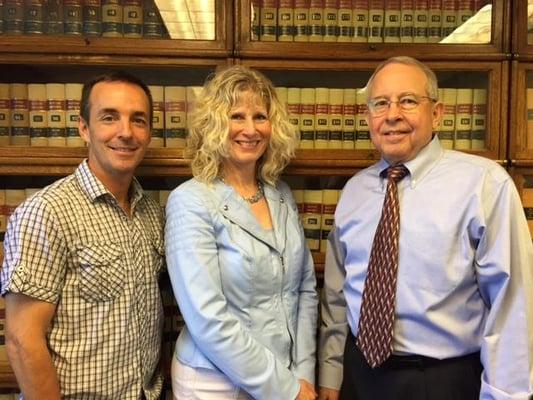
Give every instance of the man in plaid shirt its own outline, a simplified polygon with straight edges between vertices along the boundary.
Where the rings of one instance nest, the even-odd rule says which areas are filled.
[[[163,265],[163,221],[159,205],[144,194],[133,173],[143,158],[149,143],[152,117],[152,99],[148,87],[135,77],[122,72],[97,77],[83,87],[78,131],[88,146],[88,159],[82,162],[74,173],[45,188],[22,204],[11,217],[5,239],[5,257],[1,274],[1,294],[5,296],[6,318],[6,346],[10,361],[25,399],[157,399],[161,393],[162,377],[158,370],[162,322],[162,306],[157,277]]]

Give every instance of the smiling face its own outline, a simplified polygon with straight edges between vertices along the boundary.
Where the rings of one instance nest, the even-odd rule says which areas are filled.
[[[240,93],[237,103],[230,109],[229,136],[229,157],[223,162],[226,172],[230,169],[240,170],[242,171],[246,170],[255,172],[257,162],[265,152],[268,146],[271,134],[271,124],[269,119],[267,110],[262,100],[259,96],[248,90]]]
[[[383,114],[375,115],[367,111],[366,117],[370,131],[372,142],[383,157],[392,165],[403,163],[415,158],[422,148],[432,140],[433,130],[437,128],[443,111],[443,103],[434,103],[422,97],[429,95],[426,90],[427,78],[423,71],[416,66],[397,63],[392,63],[387,65],[375,75],[369,99],[383,98],[395,102],[401,97],[407,95],[413,95],[422,99],[416,110],[402,111],[397,103],[390,103],[389,107]]]
[[[89,98],[90,110],[90,116],[89,121],[85,121],[81,117],[79,123],[79,134],[88,145],[88,163],[91,170],[106,187],[110,188],[120,184],[129,184],[136,168],[143,158],[150,141],[149,101],[144,91],[139,86],[129,83],[117,81],[118,82],[100,82],[94,85]]]

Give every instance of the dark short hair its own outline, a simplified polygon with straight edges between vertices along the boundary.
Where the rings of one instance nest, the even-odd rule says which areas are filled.
[[[147,96],[149,103],[149,117],[150,129],[152,126],[153,102],[151,93],[147,85],[142,80],[128,72],[122,71],[115,71],[97,76],[84,84],[82,91],[80,106],[80,115],[88,125],[89,124],[90,114],[90,96],[93,88],[97,83],[104,82],[123,82],[135,85],[141,88]]]

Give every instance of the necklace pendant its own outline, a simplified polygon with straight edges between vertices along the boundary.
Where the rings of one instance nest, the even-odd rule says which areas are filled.
[[[264,197],[264,192],[263,185],[261,181],[259,181],[257,182],[258,186],[258,189],[256,193],[250,197],[243,197],[244,200],[251,204],[255,204],[256,203]]]

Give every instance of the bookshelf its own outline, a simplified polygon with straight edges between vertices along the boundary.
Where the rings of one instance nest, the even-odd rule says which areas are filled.
[[[126,69],[142,78],[149,85],[200,86],[205,78],[219,66],[239,63],[261,70],[278,86],[289,88],[303,88],[354,89],[363,87],[374,67],[382,60],[395,55],[410,55],[428,63],[437,73],[440,86],[451,89],[481,89],[486,91],[484,141],[482,148],[462,149],[496,160],[505,166],[510,165],[520,191],[533,185],[533,146],[527,145],[527,115],[526,88],[533,87],[533,40],[527,39],[527,4],[526,0],[492,1],[489,28],[491,40],[480,45],[467,42],[447,44],[386,41],[383,33],[378,41],[339,41],[343,17],[337,19],[338,33],[336,42],[320,41],[295,42],[293,32],[291,41],[264,41],[252,22],[254,11],[270,4],[268,0],[214,0],[215,23],[212,39],[171,39],[168,33],[155,38],[105,37],[101,35],[79,35],[17,34],[6,32],[4,12],[0,11],[4,28],[0,30],[0,83],[58,83],[83,82],[89,77],[112,68]],[[285,179],[295,189],[340,189],[346,179],[357,171],[372,164],[380,155],[371,148],[359,148],[354,144],[352,149],[315,148],[298,150],[295,158],[287,169]],[[37,180],[61,177],[73,172],[86,153],[84,148],[15,146],[2,146],[0,150],[0,189],[7,188],[8,182],[19,177],[33,177]],[[180,148],[160,147],[150,148],[137,173],[144,179],[152,179],[156,182],[148,189],[157,189],[174,177],[184,179],[190,175],[189,163]],[[16,382],[7,364],[0,363],[0,392],[16,389]],[[319,275],[323,270],[324,254],[316,251],[313,255]],[[280,6],[303,4],[310,8],[311,3],[305,0],[281,1]],[[382,6],[382,20],[390,17]],[[322,1],[324,10],[334,1]],[[351,0],[351,5],[366,3],[358,0]],[[339,0],[339,8],[347,1]],[[274,1],[276,19],[279,14]],[[454,15],[459,19],[459,7]],[[486,4],[475,0],[473,4]],[[469,3],[462,0],[456,4]]]

